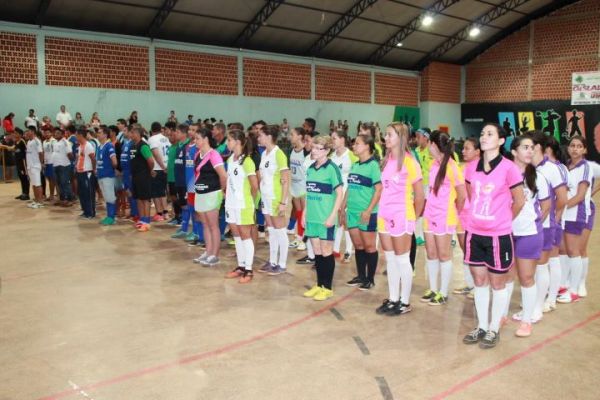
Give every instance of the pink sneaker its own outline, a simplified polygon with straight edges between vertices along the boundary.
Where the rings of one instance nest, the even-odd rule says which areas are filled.
[[[152,217],[152,221],[155,222],[159,222],[164,221],[164,217],[163,216],[159,214],[156,214]]]
[[[531,335],[532,331],[532,326],[531,324],[522,322],[519,327],[517,331],[515,332],[515,336],[520,337],[528,337]]]

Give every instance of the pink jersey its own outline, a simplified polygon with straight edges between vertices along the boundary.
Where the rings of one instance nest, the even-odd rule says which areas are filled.
[[[435,182],[440,168],[440,161],[434,160],[430,168],[430,175],[429,194],[427,197],[424,213],[424,217],[432,221],[445,221],[445,226],[456,226],[458,223],[458,216],[455,202],[457,197],[456,187],[464,184],[464,178],[462,173],[456,162],[450,157],[447,165],[445,178],[440,186],[436,195],[434,191]]]
[[[483,171],[483,158],[478,161],[476,168],[468,170],[465,178],[470,185],[470,204],[468,218],[468,231],[475,234],[489,236],[498,236],[507,235],[512,232],[512,188],[522,185],[523,181],[521,172],[513,162],[499,155],[495,159],[491,160],[490,165],[492,169],[488,172]]]
[[[382,172],[381,179],[383,186],[382,194],[380,199],[378,215],[383,218],[389,218],[404,219],[414,221],[416,220],[413,197],[414,198],[413,184],[422,180],[421,168],[418,163],[411,154],[406,153],[403,160],[402,168],[399,172],[397,160],[391,157],[387,160],[386,164]]]

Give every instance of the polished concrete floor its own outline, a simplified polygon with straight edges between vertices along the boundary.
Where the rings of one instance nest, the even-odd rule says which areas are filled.
[[[0,400],[35,399],[257,399],[422,399],[426,398],[503,399],[514,393],[525,399],[598,399],[596,388],[600,350],[600,275],[598,267],[600,235],[595,231],[591,239],[589,296],[578,304],[562,305],[537,325],[531,338],[518,339],[513,334],[518,325],[511,323],[502,330],[500,346],[489,351],[463,345],[461,337],[475,325],[473,301],[455,295],[445,307],[431,307],[416,300],[426,286],[423,271],[423,249],[419,249],[412,313],[396,318],[377,316],[373,311],[387,295],[385,276],[378,275],[375,290],[361,293],[342,284],[354,274],[352,265],[339,265],[335,277],[335,298],[323,303],[305,299],[300,294],[314,279],[309,267],[291,265],[289,274],[272,278],[258,274],[249,286],[222,278],[232,266],[229,249],[224,250],[225,263],[211,270],[191,263],[198,251],[168,237],[174,229],[158,225],[150,233],[137,233],[128,222],[103,228],[95,221],[77,220],[78,210],[49,207],[35,211],[13,199],[19,189],[16,183],[0,184]],[[453,287],[461,285],[460,253],[457,249]],[[516,289],[511,306],[516,311],[521,297]],[[267,248],[263,242],[257,256],[264,259]],[[290,260],[304,255],[290,251]]]

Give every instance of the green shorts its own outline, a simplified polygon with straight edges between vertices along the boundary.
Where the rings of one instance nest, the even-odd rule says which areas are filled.
[[[206,212],[220,209],[223,198],[222,190],[218,190],[212,192],[200,194],[196,193],[195,198],[194,208],[196,212]]]
[[[368,232],[377,232],[377,213],[372,213],[369,218],[368,224],[363,224],[360,219],[361,212],[348,210],[346,214],[346,221],[347,229],[353,229],[357,228],[361,231]]]
[[[305,229],[305,236],[309,238],[317,238],[321,240],[333,241],[335,237],[335,232],[336,228],[335,225],[329,228],[328,228],[322,223],[315,223],[307,222]]]

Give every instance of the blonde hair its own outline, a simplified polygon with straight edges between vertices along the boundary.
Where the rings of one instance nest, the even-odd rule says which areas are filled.
[[[322,146],[327,150],[327,154],[329,154],[333,146],[333,142],[331,136],[320,135],[313,138],[313,145],[317,144]]]
[[[398,145],[399,151],[397,163],[397,171],[401,171],[404,161],[405,154],[410,152],[409,145],[408,145],[410,134],[410,127],[406,124],[402,122],[393,122],[387,125],[386,129],[391,127],[396,133],[399,137],[399,141]],[[390,151],[385,157],[384,168],[393,152],[394,151]]]

